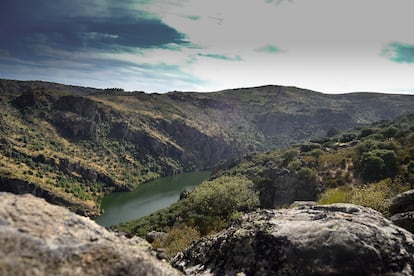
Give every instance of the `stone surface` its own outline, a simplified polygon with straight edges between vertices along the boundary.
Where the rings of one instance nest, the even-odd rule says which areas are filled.
[[[213,236],[201,239],[185,251],[174,258],[172,262],[174,266],[191,275],[201,274],[210,275],[235,275],[241,272],[250,275],[414,275],[414,244],[413,235],[405,230],[394,225],[379,213],[371,209],[348,204],[338,204],[326,206],[320,206],[309,204],[304,204],[290,209],[272,210],[262,210],[245,215],[229,228]]]
[[[391,217],[391,221],[395,224],[411,232],[412,233],[414,233],[414,211],[410,211],[410,212],[399,213],[394,215]]]
[[[140,238],[128,239],[120,234],[108,231],[87,218],[79,216],[62,207],[52,205],[47,203],[42,199],[29,195],[17,195],[6,193],[0,193],[0,275],[181,275],[178,271],[172,268],[165,262],[160,261],[150,254],[148,243]]]
[[[394,215],[391,217],[391,221],[395,224],[406,229],[414,234],[414,189],[398,195],[392,201],[390,208],[390,213]]]
[[[393,199],[391,204],[390,207],[390,213],[393,214],[401,213],[410,211],[414,211],[414,189],[413,189],[406,192],[400,194]]]
[[[313,179],[302,179],[296,174],[286,169],[282,169],[277,166],[272,166],[263,172],[263,177],[269,181],[264,185],[260,194],[260,199],[261,205],[265,208],[279,208],[288,206],[295,201],[302,200],[316,200],[320,183],[316,177]]]
[[[149,231],[146,236],[146,240],[150,243],[154,242],[156,240],[161,240],[165,239],[165,238],[167,234],[165,232]]]

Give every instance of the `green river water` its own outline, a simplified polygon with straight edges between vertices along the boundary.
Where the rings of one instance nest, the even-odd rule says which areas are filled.
[[[139,188],[132,192],[119,192],[108,195],[103,198],[101,206],[105,212],[94,220],[99,224],[105,226],[112,226],[124,222],[137,219],[152,213],[163,208],[167,207],[178,200],[180,194],[184,189],[189,191],[209,177],[210,171],[199,171],[197,172],[184,173],[173,176],[163,177],[153,181],[143,184]]]

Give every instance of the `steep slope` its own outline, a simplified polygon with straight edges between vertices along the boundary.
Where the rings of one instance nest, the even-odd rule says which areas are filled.
[[[282,150],[251,154],[221,163],[213,172],[210,180],[204,182],[183,198],[169,207],[138,220],[124,223],[117,227],[123,231],[141,236],[150,231],[180,231],[179,225],[185,225],[198,231],[203,235],[214,233],[224,228],[230,221],[244,213],[261,208],[276,209],[288,206],[296,201],[318,201],[322,204],[341,203],[349,203],[361,205],[375,209],[387,217],[391,214],[390,207],[392,198],[400,193],[414,188],[414,113],[399,117],[392,121],[381,121],[366,127],[354,129],[332,137],[320,138]]]
[[[279,148],[330,132],[393,117],[413,110],[414,97],[410,96],[360,93],[341,95],[328,95],[292,87],[268,86],[224,91],[211,93],[193,93],[173,92],[165,94],[146,94],[142,92],[126,93],[119,89],[92,89],[41,82],[24,82],[0,80],[0,190],[18,193],[31,192],[56,203],[64,205],[79,213],[93,215],[100,211],[96,204],[104,193],[134,189],[140,183],[165,175],[197,169],[213,168],[219,161],[240,156],[251,151],[262,151]]]

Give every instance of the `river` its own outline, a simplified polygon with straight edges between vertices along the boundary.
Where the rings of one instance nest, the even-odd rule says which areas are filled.
[[[209,171],[184,173],[172,176],[163,177],[149,182],[142,185],[133,192],[119,192],[108,195],[103,198],[101,206],[105,212],[94,220],[99,224],[105,226],[112,226],[124,222],[137,219],[143,217],[163,208],[167,207],[178,200],[180,193],[184,190],[191,190],[209,177],[210,173]]]

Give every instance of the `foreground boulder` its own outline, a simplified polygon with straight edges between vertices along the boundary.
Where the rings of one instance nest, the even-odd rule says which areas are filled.
[[[180,273],[164,262],[160,261],[151,255],[148,250],[149,244],[140,238],[128,239],[121,235],[108,231],[87,218],[79,216],[62,207],[51,205],[47,203],[42,199],[29,195],[17,195],[6,193],[0,193],[0,275],[150,275],[179,275]]]
[[[414,275],[414,244],[413,235],[405,230],[394,225],[375,211],[367,208],[348,204],[338,204],[326,206],[320,206],[309,204],[303,204],[291,209],[275,210],[262,210],[245,215],[229,228],[211,237],[204,238],[195,243],[188,249],[174,258],[173,265],[188,274],[193,275],[201,273],[205,275],[235,275],[240,272],[249,275],[405,275]]]
[[[414,234],[414,188],[397,196],[393,199],[390,208],[390,212],[393,216],[391,217],[391,221],[395,224],[406,229]]]

